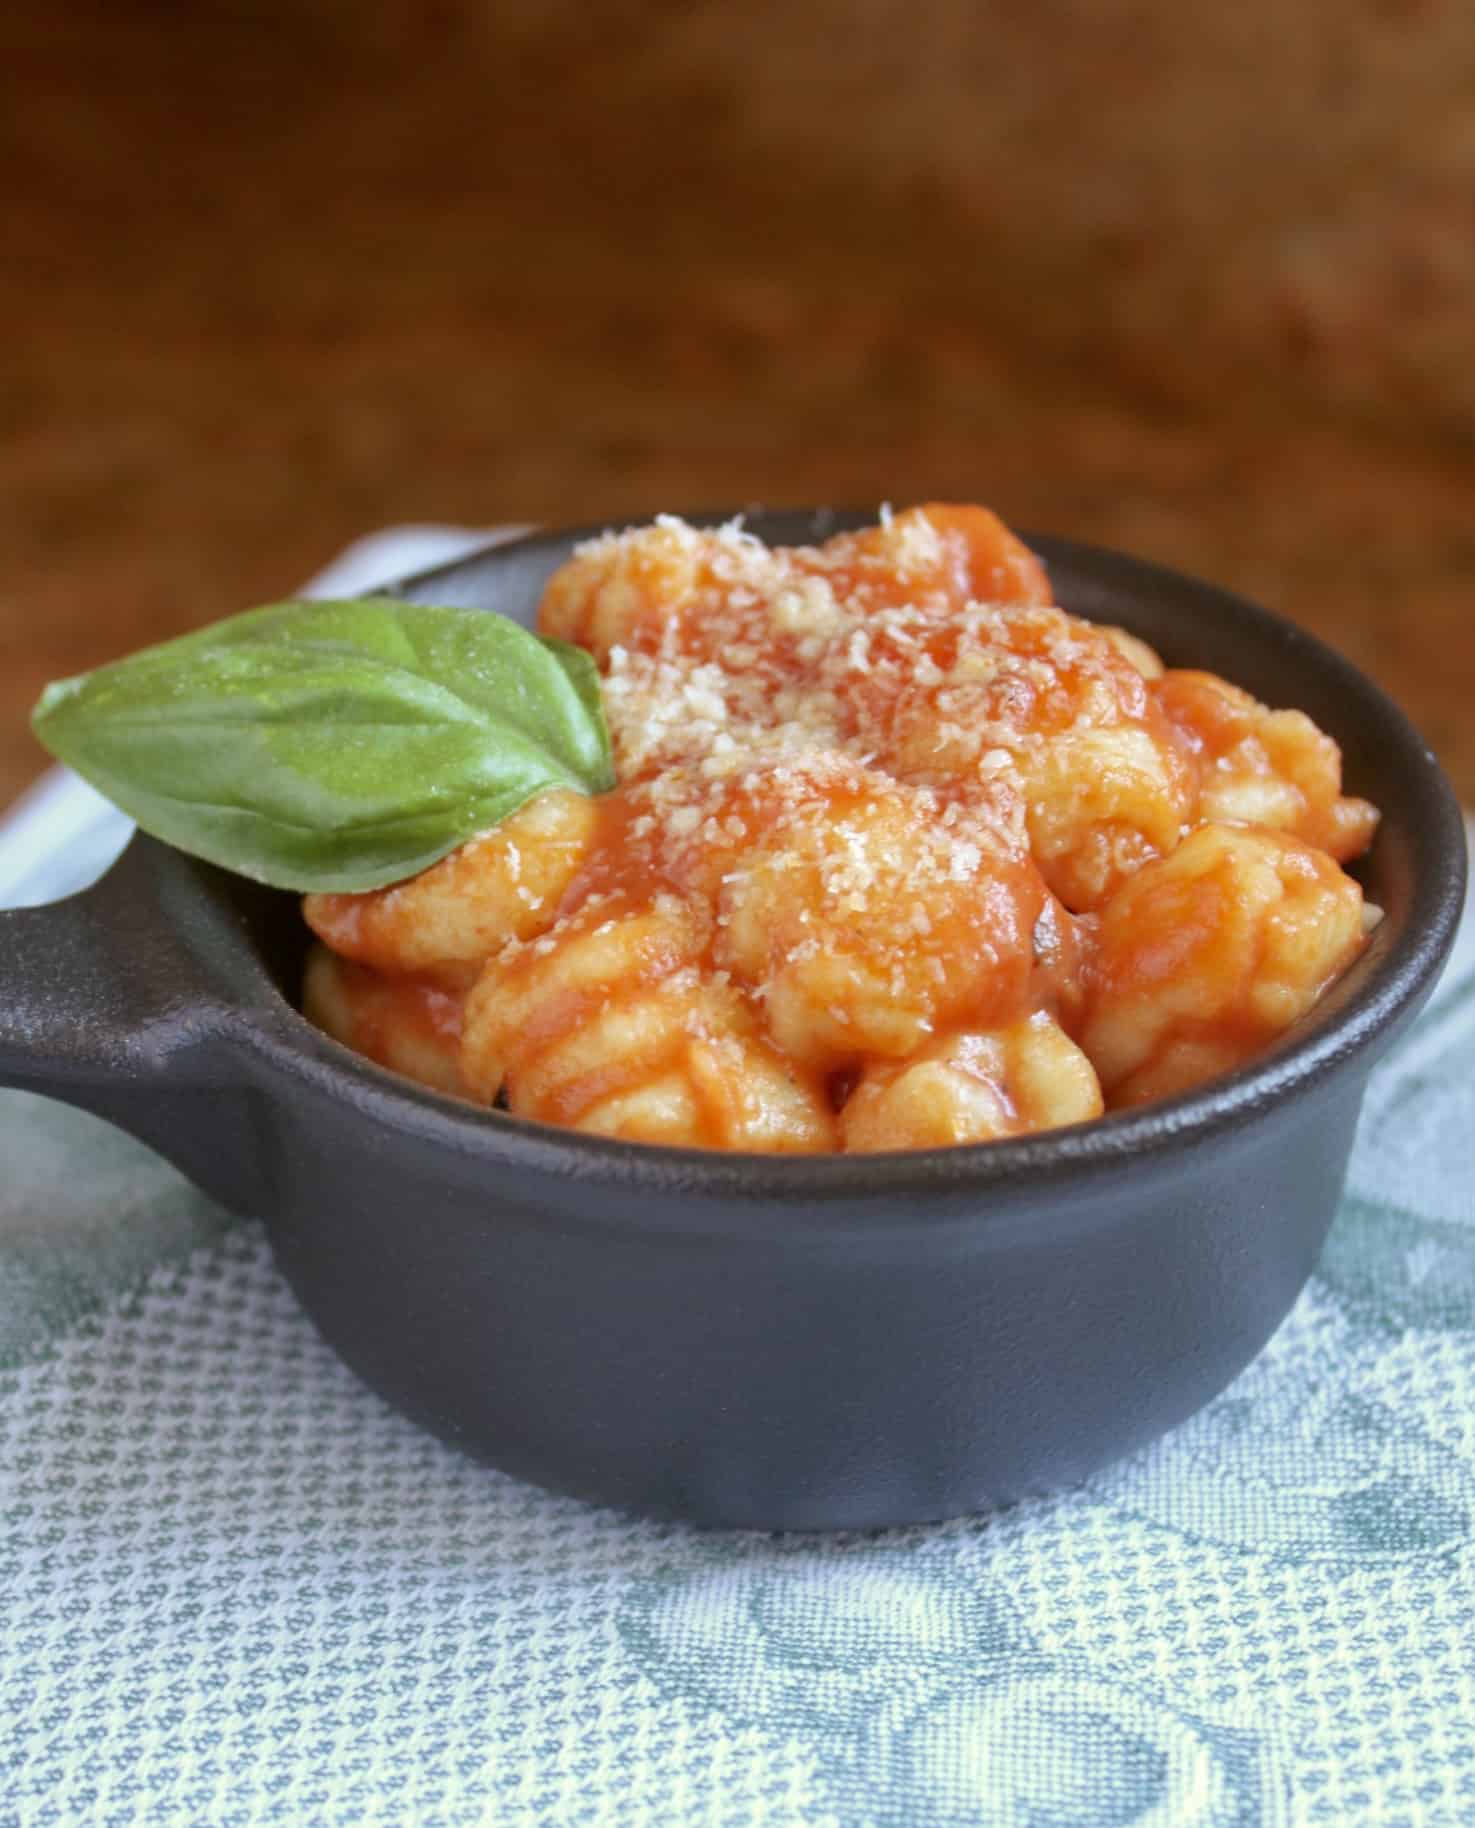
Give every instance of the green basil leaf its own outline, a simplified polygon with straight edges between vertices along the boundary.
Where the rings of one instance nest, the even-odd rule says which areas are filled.
[[[253,610],[45,689],[32,717],[39,740],[155,836],[214,863],[276,886],[302,891],[355,891],[379,887],[415,874],[553,785],[596,794],[615,784],[595,665],[583,650],[538,636],[494,613],[373,599],[293,602]]]

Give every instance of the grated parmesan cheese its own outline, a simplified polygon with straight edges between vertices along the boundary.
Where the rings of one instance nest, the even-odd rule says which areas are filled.
[[[731,969],[743,947],[754,953],[738,973],[748,995],[768,994],[775,972],[813,969],[817,987],[835,948],[876,959],[869,982],[890,983],[896,1001],[924,1020],[930,1001],[1022,942],[993,934],[1026,881],[1038,881],[1030,853],[1030,758],[1044,730],[1123,720],[1126,665],[1090,626],[1035,600],[975,601],[964,536],[914,509],[815,547],[771,550],[738,523],[700,532],[673,516],[581,547],[583,597],[597,606],[597,652],[623,804],[617,851],[586,871],[586,882],[644,883],[644,906],[668,895],[705,920],[714,950],[707,969]],[[995,565],[978,573],[1007,588],[1011,579]]]

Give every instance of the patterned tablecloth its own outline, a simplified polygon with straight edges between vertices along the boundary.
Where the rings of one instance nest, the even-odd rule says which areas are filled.
[[[699,1534],[557,1499],[469,1463],[385,1409],[322,1345],[276,1273],[258,1225],[230,1220],[143,1148],[88,1116],[18,1093],[0,1093],[0,1823],[200,1828],[229,1824],[666,1828],[1279,1828],[1280,1824],[1431,1828],[1475,1821],[1475,927],[1469,919],[1435,1004],[1372,1086],[1343,1211],[1312,1285],[1265,1354],[1226,1394],[1168,1440],[1075,1491],[947,1526],[826,1539]],[[0,901],[47,900],[95,874],[119,844],[122,825],[82,787],[60,777],[0,830]],[[404,563],[395,540],[359,551],[329,583],[348,589]]]

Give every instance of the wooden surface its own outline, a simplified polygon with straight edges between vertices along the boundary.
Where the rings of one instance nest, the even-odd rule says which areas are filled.
[[[1182,8],[1138,0],[1135,37],[1111,37],[1085,3],[998,7],[991,57],[970,36],[981,9],[946,5],[609,6],[334,5],[185,11],[17,0],[0,29],[0,802],[43,765],[24,718],[42,682],[287,590],[346,540],[392,520],[616,519],[670,506],[959,497],[985,499],[1017,523],[1123,546],[1243,588],[1319,629],[1398,694],[1475,800],[1475,389],[1469,339],[1475,290],[1468,14],[1438,4],[1374,7],[1334,30],[1255,38],[1222,21],[1186,49],[1166,26]]]

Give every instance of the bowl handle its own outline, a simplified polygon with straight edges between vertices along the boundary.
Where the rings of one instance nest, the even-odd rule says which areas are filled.
[[[94,887],[59,903],[0,913],[0,1086],[27,1090],[65,1101],[106,1118],[150,1144],[217,1197],[238,1208],[253,1206],[259,1194],[252,1096],[227,1041],[230,1013],[228,1002],[210,994],[159,907],[159,884],[137,839]]]
[[[133,857],[130,851],[95,886],[58,903],[0,913],[0,1084],[27,1087],[61,1097],[98,1082],[162,1073],[183,1039],[167,980],[158,977],[158,936],[144,926]]]

